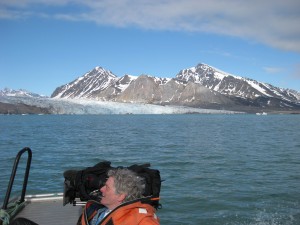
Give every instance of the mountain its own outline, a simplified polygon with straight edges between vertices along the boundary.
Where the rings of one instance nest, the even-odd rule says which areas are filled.
[[[194,67],[180,71],[176,78],[183,82],[192,82],[200,84],[206,87],[232,99],[243,109],[252,111],[259,109],[269,111],[286,111],[299,110],[300,106],[300,93],[296,91],[288,89],[279,88],[272,85],[256,81],[252,79],[245,78],[238,76],[232,75],[212,67],[204,64],[200,64]]]
[[[244,99],[248,99],[255,100],[262,97],[278,99],[292,103],[300,103],[300,94],[295,91],[287,89],[278,88],[268,84],[245,78],[238,76],[231,75],[227,73],[204,64],[200,64],[195,67],[188,69],[183,70],[175,77],[179,80],[186,82],[191,82],[198,83],[210,89],[218,92],[224,95],[229,96],[239,97]]]
[[[2,90],[0,90],[0,114],[49,114],[52,112],[46,107],[42,107],[38,106],[35,104],[29,104],[25,103],[22,99],[46,99],[46,96],[44,96],[21,89],[17,90],[9,89],[10,88],[6,88]]]
[[[0,90],[0,96],[7,96],[24,97],[46,97],[35,93],[33,93],[31,92],[23,89],[15,90],[8,88],[4,88],[6,89]]]
[[[7,99],[30,98],[28,99],[35,98],[40,98],[42,99],[46,97],[38,94],[27,91],[22,89],[16,90],[6,88],[2,90],[0,90],[0,114],[50,114],[49,108],[45,107],[40,107],[35,105],[27,104],[22,101],[11,101]]]
[[[117,77],[112,72],[101,67],[97,67],[71,82],[55,89],[50,98],[33,93],[22,89],[18,90],[6,89],[0,91],[0,114],[110,114],[163,114],[186,113],[232,113],[241,112],[254,113],[258,112],[279,113],[300,113],[300,93],[294,90],[278,88],[272,85],[256,81],[251,79],[229,74],[220,70],[205,64],[199,64],[194,67],[182,70],[173,78],[161,78],[147,75],[133,76],[127,74],[121,77]]]
[[[197,66],[187,69],[182,70],[173,78],[160,78],[147,75],[134,76],[126,75],[120,78],[115,75],[111,72],[101,67],[97,67],[75,80],[56,89],[51,96],[52,98],[77,99],[86,99],[127,103],[136,103],[162,105],[173,105],[199,108],[232,110],[249,112],[266,111],[300,111],[300,93],[293,90],[279,88],[271,85],[246,78],[229,74],[205,64],[198,64]]]
[[[234,104],[231,100],[214,91],[210,90],[202,85],[194,83],[186,84],[175,79],[167,78],[160,78],[146,75],[142,75],[138,77],[127,75],[119,78],[110,72],[100,67],[96,67],[96,68],[68,84],[62,86],[56,89],[51,96],[53,98],[85,98],[104,101],[110,101],[128,103],[157,104],[155,105],[175,105],[195,107],[201,106],[216,109],[218,109],[220,104]]]
[[[85,74],[81,77],[75,80],[70,83],[57,88],[56,89],[52,94],[51,97],[62,98],[91,98],[104,90],[109,87],[115,84],[115,80],[118,78],[113,73],[104,69],[100,67],[96,67],[91,71]]]

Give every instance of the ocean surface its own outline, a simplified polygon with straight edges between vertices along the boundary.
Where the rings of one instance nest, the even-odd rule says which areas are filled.
[[[159,169],[163,180],[161,194],[162,209],[157,212],[162,224],[171,225],[189,224],[210,225],[295,225],[300,224],[300,115],[270,115],[266,116],[246,115],[194,115],[32,115],[0,115],[0,194],[0,202],[3,202],[15,156],[24,147],[30,147],[33,152],[32,166],[26,194],[58,192],[63,192],[63,171],[70,169],[82,169],[93,165],[103,160],[110,160],[113,166],[128,166],[132,164],[150,162],[153,168]],[[20,163],[12,195],[20,193],[24,163]]]

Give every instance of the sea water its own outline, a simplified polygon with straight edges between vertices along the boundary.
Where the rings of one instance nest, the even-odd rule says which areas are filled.
[[[0,182],[0,202],[3,202],[15,156],[25,146],[32,148],[33,154],[32,165],[26,194],[59,192],[63,192],[63,171],[70,169],[82,169],[93,165],[103,160],[110,160],[113,166],[127,166],[137,163],[151,163],[152,167],[160,170],[162,179],[161,201],[162,207],[157,213],[161,220],[161,224],[172,225],[188,224],[269,225],[300,225],[300,115],[270,115],[266,116],[246,115],[193,115],[52,115],[0,115],[0,167],[1,171]],[[24,164],[21,157],[20,167],[18,171],[12,195],[17,195],[20,191],[22,184]]]

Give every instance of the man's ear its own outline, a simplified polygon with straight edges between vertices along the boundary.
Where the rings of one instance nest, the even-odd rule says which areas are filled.
[[[122,193],[120,195],[119,193],[118,200],[118,201],[122,203],[125,199],[126,198],[126,194]]]

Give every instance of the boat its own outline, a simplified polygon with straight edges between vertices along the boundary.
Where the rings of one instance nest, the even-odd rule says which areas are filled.
[[[104,185],[107,178],[107,171],[112,168],[109,161],[103,161],[97,164],[93,167],[89,167],[84,170],[77,171],[75,170],[68,170],[63,173],[65,179],[63,193],[55,193],[31,195],[26,195],[27,184],[30,170],[32,155],[32,150],[28,146],[19,151],[15,159],[5,198],[1,209],[0,210],[0,225],[7,225],[14,219],[20,217],[26,218],[38,224],[45,225],[61,224],[68,225],[75,225],[78,221],[85,205],[88,200],[100,201],[101,197],[101,193],[99,190],[99,186]],[[137,173],[137,175],[143,177],[145,180],[146,186],[144,194],[146,196],[143,200],[148,202],[157,209],[161,208],[161,204],[159,204],[159,196],[161,181],[159,170],[150,169],[150,164],[139,165],[135,164],[127,168]],[[10,198],[12,188],[20,159],[24,152],[28,154],[21,195],[17,197]],[[94,175],[91,171],[95,171]]]
[[[35,195],[26,195],[26,191],[29,174],[30,166],[31,164],[32,152],[30,148],[26,147],[21,150],[16,156],[10,179],[5,197],[0,213],[1,218],[0,225],[6,225],[15,218],[22,217],[29,219],[33,221],[38,224],[49,225],[59,224],[72,225],[76,224],[82,212],[82,210],[86,202],[83,202],[78,199],[71,204],[64,204],[64,193],[55,193]],[[28,155],[26,169],[24,177],[22,192],[19,197],[14,197],[10,200],[10,196],[14,181],[19,161],[22,155],[27,152]]]

